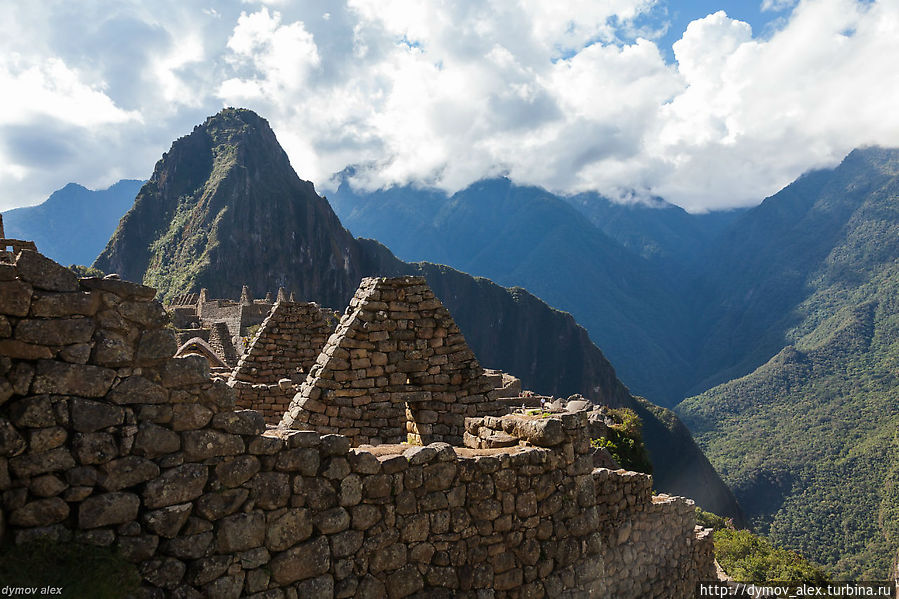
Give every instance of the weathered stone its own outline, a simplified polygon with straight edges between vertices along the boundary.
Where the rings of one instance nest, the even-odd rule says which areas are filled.
[[[0,310],[3,314],[20,317],[24,317],[28,315],[31,302],[32,292],[31,286],[20,281],[2,281],[0,284]]]
[[[211,545],[213,540],[213,532],[203,532],[203,533],[188,535],[182,535],[163,542],[160,548],[163,553],[181,559],[196,559],[203,556]]]
[[[277,584],[284,585],[301,580],[305,580],[326,573],[331,565],[329,542],[324,536],[317,539],[301,544],[274,556],[270,564],[273,579]]]
[[[78,398],[74,398],[70,403],[72,416],[71,421],[73,426],[76,431],[87,433],[94,432],[112,426],[122,424],[124,417],[124,411],[120,407],[104,402]]]
[[[155,553],[159,543],[159,537],[155,535],[141,535],[137,536],[126,537],[120,536],[118,539],[117,548],[120,553],[126,560],[136,563],[150,559]]]
[[[30,527],[48,526],[65,520],[69,514],[69,506],[65,501],[57,497],[42,499],[30,502],[12,512],[9,517],[9,523],[15,526]]]
[[[415,542],[422,542],[427,540],[429,531],[429,518],[428,514],[413,514],[405,517],[405,522],[401,530],[401,537],[403,541],[408,543]]]
[[[291,489],[288,475],[283,473],[273,472],[259,472],[245,485],[252,490],[251,496],[255,501],[257,506],[263,509],[269,510],[284,507],[289,502]]]
[[[358,449],[353,449],[347,456],[353,471],[360,474],[376,474],[380,473],[380,463],[374,455],[366,451]]]
[[[167,558],[163,559],[155,559],[141,563],[140,568],[140,573],[146,581],[153,585],[170,591],[175,589],[181,581],[186,571],[186,565],[179,560],[172,558]]]
[[[91,316],[96,313],[100,305],[100,299],[99,294],[82,292],[62,293],[46,293],[36,292],[32,298],[31,315],[35,317],[46,318],[57,318],[78,315]]]
[[[216,552],[221,553],[231,553],[250,549],[262,546],[265,540],[266,530],[264,513],[258,510],[253,512],[236,514],[221,519],[216,525]]]
[[[357,530],[367,530],[376,524],[382,517],[380,509],[376,505],[363,504],[352,507],[352,527]]]
[[[71,292],[78,291],[79,287],[78,278],[73,272],[34,250],[22,249],[16,257],[16,268],[21,279],[30,283],[36,288],[51,291]]]
[[[181,433],[186,460],[199,461],[213,457],[235,455],[243,453],[245,449],[244,443],[240,436],[207,429],[192,431],[186,431]]]
[[[177,342],[173,331],[169,329],[158,329],[154,330],[146,330],[142,333],[137,347],[136,358],[136,363],[143,366],[156,364],[173,357],[178,348]]]
[[[181,448],[181,437],[176,433],[164,427],[148,422],[139,425],[133,448],[133,452],[138,455],[152,458],[176,452]]]
[[[99,432],[97,433],[75,433],[73,441],[73,452],[79,463],[84,464],[103,464],[115,458],[119,455],[119,448],[112,434]]]
[[[215,469],[216,476],[226,487],[236,487],[242,484],[254,476],[260,470],[261,466],[258,458],[250,455],[241,455],[230,461],[218,464]]]
[[[9,420],[0,417],[0,456],[6,457],[18,455],[25,451],[27,445],[25,440]]]
[[[101,468],[102,473],[99,479],[99,484],[108,491],[116,491],[142,483],[156,478],[160,473],[159,467],[153,461],[137,456],[127,456],[104,464]]]
[[[275,468],[280,471],[293,472],[298,472],[305,476],[315,476],[318,471],[320,460],[318,450],[313,448],[299,448],[283,451],[279,454],[275,464]]]
[[[141,376],[130,376],[121,381],[118,385],[109,392],[108,399],[113,402],[120,405],[139,404],[153,404],[166,403],[169,398],[167,390],[163,387]]]
[[[390,496],[393,482],[390,475],[383,474],[379,475],[374,475],[366,477],[363,482],[363,488],[364,496],[370,498],[378,498]]]
[[[343,531],[349,528],[351,520],[349,513],[343,507],[336,507],[318,513],[314,516],[313,521],[316,528],[322,534],[328,535]]]
[[[30,492],[39,497],[52,497],[57,495],[64,491],[68,486],[65,482],[55,475],[47,474],[32,479],[29,485]]]
[[[104,396],[111,387],[116,374],[114,370],[89,365],[71,364],[47,360],[38,360],[36,368],[36,373],[32,386],[32,391],[35,395],[44,394],[52,394],[71,395],[95,398]]]
[[[151,481],[147,485],[143,495],[144,503],[147,507],[153,509],[186,502],[195,499],[202,494],[208,475],[208,468],[200,464],[185,464],[166,471],[159,477]]]
[[[363,577],[359,584],[358,590],[355,596],[359,599],[382,599],[387,596],[387,589],[383,582],[369,574]]]
[[[40,345],[61,346],[90,341],[94,330],[94,321],[88,318],[56,318],[52,319],[24,319],[18,322],[15,328],[15,339],[27,343]]]
[[[212,424],[213,427],[229,433],[241,435],[257,435],[263,433],[266,429],[265,421],[262,414],[254,410],[240,410],[232,412],[224,412],[217,414],[213,417]]]
[[[241,488],[218,492],[208,493],[201,496],[196,502],[197,508],[197,513],[207,519],[213,521],[220,519],[236,512],[244,505],[249,496],[249,490]]]
[[[13,424],[20,428],[37,428],[50,427],[54,426],[56,422],[53,410],[49,396],[45,395],[24,398],[9,404],[9,413]]]
[[[352,556],[362,547],[364,539],[364,533],[356,530],[345,530],[345,531],[329,536],[333,558],[343,558]]]
[[[340,484],[339,495],[338,501],[341,506],[347,507],[356,505],[361,502],[363,489],[361,477],[356,474],[350,474],[343,479]]]
[[[30,364],[26,362],[19,362],[13,365],[7,377],[13,388],[14,393],[20,395],[27,395],[34,377],[35,371],[34,367]]]
[[[370,561],[370,568],[372,572],[391,571],[399,568],[406,564],[407,558],[406,546],[399,543],[395,543],[375,552]]]
[[[424,588],[424,581],[421,575],[415,567],[411,565],[407,565],[396,572],[388,576],[387,581],[388,598],[393,599],[399,599],[410,595]]]
[[[190,584],[199,586],[204,585],[218,578],[227,571],[232,559],[231,555],[217,555],[206,557],[192,562],[187,573],[187,579]]]
[[[436,458],[437,454],[437,450],[433,447],[415,446],[404,451],[403,456],[408,459],[410,466],[425,464]]]
[[[147,512],[143,516],[143,521],[148,529],[158,535],[165,538],[172,538],[176,536],[185,524],[191,512],[192,508],[191,504],[186,503],[184,504],[174,505],[159,509]]]
[[[310,537],[313,530],[308,511],[300,508],[288,509],[283,515],[269,522],[266,528],[265,546],[272,551],[282,551]]]
[[[213,415],[212,410],[200,404],[187,403],[185,404],[177,404],[172,407],[172,429],[176,431],[195,430],[205,427],[210,421]]]
[[[61,360],[75,364],[86,364],[89,360],[92,349],[91,343],[79,343],[60,348],[58,356]]]
[[[91,358],[92,363],[104,366],[110,366],[114,367],[123,366],[127,366],[133,362],[134,354],[134,350],[133,343],[127,338],[126,334],[118,332],[105,330],[97,331],[94,340],[94,345]]]
[[[350,440],[346,437],[342,435],[335,435],[329,434],[321,436],[321,450],[323,455],[336,456],[343,456],[348,453],[350,446]]]
[[[457,468],[455,462],[439,462],[425,466],[423,473],[424,483],[424,487],[426,491],[432,491],[448,489],[452,484],[455,477]]]
[[[164,308],[158,302],[142,301],[126,301],[119,304],[116,308],[119,313],[127,319],[150,329],[163,327],[169,322],[169,318]]]
[[[314,578],[302,581],[296,585],[297,597],[334,597],[334,578],[330,575],[324,575]]]
[[[134,520],[137,516],[140,504],[140,500],[137,495],[129,493],[108,493],[87,498],[79,505],[78,522],[80,529],[93,528],[115,524],[120,524]]]
[[[0,339],[0,355],[15,359],[29,360],[48,359],[52,358],[54,354],[50,348],[41,345],[37,345],[13,339]]]
[[[161,370],[162,380],[162,384],[167,387],[179,387],[200,384],[208,382],[209,376],[209,365],[206,359],[201,356],[193,355],[189,355],[184,357],[167,360],[164,364]]]
[[[238,599],[241,595],[241,591],[244,585],[245,573],[241,571],[235,574],[220,578],[207,585],[203,589],[203,597],[210,599]]]
[[[154,288],[122,280],[99,278],[92,278],[84,278],[79,281],[82,288],[109,292],[117,296],[135,299],[139,301],[148,301],[153,299],[157,293]]]

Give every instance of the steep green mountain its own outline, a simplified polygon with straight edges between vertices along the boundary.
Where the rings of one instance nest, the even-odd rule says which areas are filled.
[[[871,149],[853,151],[837,169],[808,174],[739,219],[718,249],[705,285],[715,293],[706,313],[711,321],[699,371],[725,380],[731,372],[752,372],[682,402],[677,409],[737,495],[748,515],[777,542],[798,550],[849,578],[883,578],[899,544],[899,291],[899,150]]]
[[[342,220],[357,234],[378,238],[405,259],[436,261],[504,285],[525,287],[549,304],[570,312],[615,363],[620,376],[634,391],[670,407],[683,397],[680,392],[689,386],[690,328],[678,288],[682,278],[629,250],[603,232],[571,204],[540,188],[516,186],[505,178],[480,181],[450,196],[434,190],[400,187],[360,195],[344,180],[331,200]]]
[[[282,286],[302,297],[333,306],[345,306],[364,275],[423,274],[453,315],[484,366],[500,368],[521,377],[526,386],[539,392],[565,395],[576,392],[609,404],[631,406],[644,417],[645,439],[654,462],[658,488],[690,496],[710,510],[741,517],[734,499],[673,413],[631,396],[616,376],[613,368],[570,314],[553,309],[522,289],[505,289],[485,279],[475,278],[450,268],[425,263],[405,264],[376,241],[353,238],[309,182],[300,180],[265,120],[248,110],[226,109],[178,140],[162,158],[95,264],[98,268],[158,287],[163,297],[206,287],[212,296],[237,296],[245,282],[255,289],[271,289]]]
[[[50,195],[48,199],[39,205],[9,210],[3,214],[5,233],[9,238],[33,240],[45,255],[65,265],[74,264],[89,265],[96,259],[118,224],[119,220],[131,206],[143,182],[135,180],[122,180],[106,189],[93,191],[72,182]]]

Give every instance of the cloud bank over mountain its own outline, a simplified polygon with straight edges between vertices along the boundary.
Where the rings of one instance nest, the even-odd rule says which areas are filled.
[[[562,193],[594,189],[611,196],[659,195],[692,211],[756,203],[810,168],[832,166],[853,147],[872,144],[899,145],[899,115],[892,102],[899,94],[899,5],[892,1],[821,0],[794,2],[763,0],[760,10],[783,12],[776,25],[760,32],[720,11],[692,20],[673,47],[673,63],[660,43],[669,25],[667,3],[653,0],[571,1],[562,3],[360,0],[340,2],[163,2],[5,3],[0,14],[0,207],[4,209],[38,201],[70,180],[101,187],[123,177],[145,177],[170,140],[224,105],[248,106],[268,118],[299,174],[326,189],[330,174],[356,163],[356,186],[371,187],[417,182],[453,191],[483,177],[501,174]]]

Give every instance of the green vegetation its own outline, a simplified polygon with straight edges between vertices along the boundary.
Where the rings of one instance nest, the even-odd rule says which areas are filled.
[[[607,408],[605,412],[606,422],[609,428],[609,433],[607,437],[590,440],[593,446],[606,448],[614,459],[625,469],[650,474],[654,470],[642,438],[642,422],[636,412],[628,408],[621,408],[615,409]]]
[[[811,584],[824,584],[831,578],[826,571],[797,553],[775,546],[765,537],[755,534],[748,530],[738,530],[734,528],[732,521],[696,507],[696,522],[701,526],[714,529],[715,557],[721,567],[738,582],[801,582]]]
[[[93,267],[75,264],[73,264],[67,267],[79,277],[98,277],[102,278],[105,274],[104,272],[98,269]]]
[[[738,315],[742,325],[730,329],[727,343],[735,347],[734,338],[755,341],[759,356],[776,344],[773,357],[750,373],[681,402],[678,410],[717,469],[732,488],[757,529],[767,534],[773,543],[802,553],[825,565],[837,578],[883,580],[899,546],[899,296],[899,151],[868,150],[852,154],[838,170],[809,175],[754,211],[757,221],[745,224],[753,233],[753,242],[738,249],[749,265],[735,271],[733,294],[760,293],[754,305]],[[743,345],[743,352],[752,357],[752,345]]]
[[[718,562],[725,571],[738,582],[801,582],[811,584],[825,584],[829,578],[826,571],[807,560],[797,553],[773,546],[768,539],[746,530],[725,529],[715,531],[714,535],[715,555]]]
[[[137,589],[141,579],[136,567],[108,548],[74,542],[54,542],[47,540],[39,540],[20,545],[9,544],[0,550],[0,581],[9,586],[36,587],[54,586],[63,588],[63,597],[75,599],[111,599],[125,597]]]

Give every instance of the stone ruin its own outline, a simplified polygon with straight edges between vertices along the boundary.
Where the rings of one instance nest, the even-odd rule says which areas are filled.
[[[281,426],[287,428],[310,428],[320,432],[346,435],[354,445],[410,442],[424,445],[437,440],[461,445],[465,418],[502,413],[506,410],[491,395],[493,387],[448,311],[434,295],[422,277],[364,278],[334,334],[328,341],[281,421]]]
[[[26,248],[0,265],[0,537],[16,544],[40,538],[113,547],[142,574],[138,597],[282,598],[317,597],[588,597],[680,599],[693,596],[696,581],[715,579],[711,536],[696,526],[692,501],[651,493],[651,476],[592,467],[586,411],[548,417],[477,415],[480,397],[493,410],[487,378],[446,318],[423,313],[441,310],[416,280],[371,280],[307,376],[280,426],[267,425],[259,411],[236,409],[236,389],[209,375],[209,361],[201,355],[174,356],[179,344],[153,289],[119,280],[84,278]],[[483,439],[501,431],[518,441],[507,448],[481,449],[438,441],[424,445],[389,443],[354,447],[351,440],[397,440],[411,427],[421,437]],[[305,415],[326,414],[328,427],[359,431],[350,436],[287,427]],[[407,291],[406,308],[373,310],[374,291]],[[362,397],[371,397],[341,423],[341,409]],[[369,346],[396,338],[397,350],[382,351]],[[369,434],[384,414],[383,432]],[[387,385],[372,371],[382,366]],[[445,340],[426,353],[432,339]],[[398,313],[379,320],[378,311]]]

